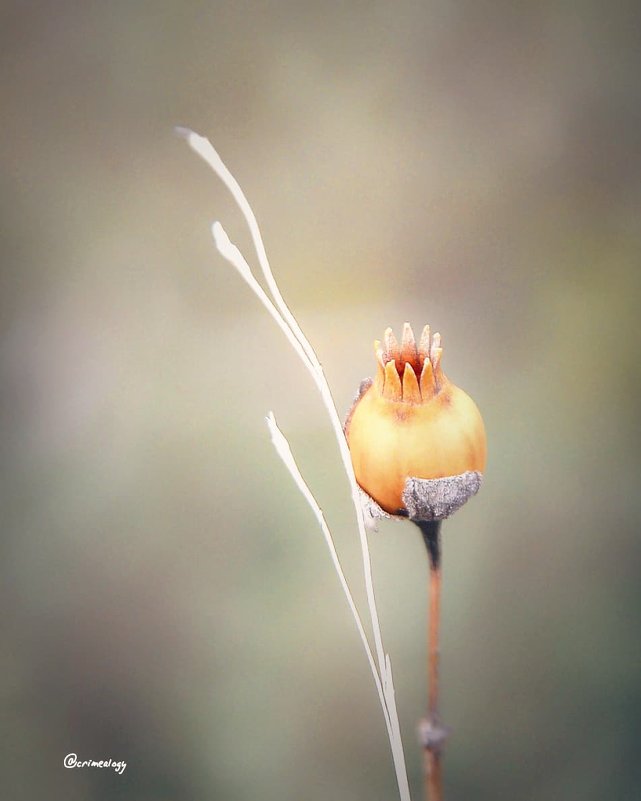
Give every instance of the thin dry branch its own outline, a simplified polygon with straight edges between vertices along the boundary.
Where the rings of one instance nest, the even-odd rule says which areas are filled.
[[[401,801],[411,801],[394,692],[390,657],[384,650],[374,591],[370,556],[358,485],[356,481],[347,444],[339,415],[321,365],[314,350],[283,299],[271,270],[257,220],[240,186],[211,144],[208,139],[186,129],[176,129],[186,139],[189,145],[214,171],[228,188],[246,220],[266,283],[273,297],[272,301],[254,276],[246,261],[236,246],[231,243],[220,222],[213,225],[213,234],[218,250],[238,271],[281,329],[307,369],[319,390],[331,422],[349,483],[357,521],[366,593],[378,664],[377,670],[369,643],[340,565],[332,537],[321,510],[298,470],[286,440],[276,425],[272,414],[268,420],[274,444],[297,484],[319,521],[364,646],[377,688],[388,733]]]

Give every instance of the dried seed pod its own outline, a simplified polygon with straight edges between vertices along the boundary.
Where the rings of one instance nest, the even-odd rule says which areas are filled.
[[[486,435],[481,415],[471,398],[447,379],[441,368],[442,349],[439,334],[431,335],[426,325],[418,348],[411,327],[405,323],[400,347],[390,328],[385,332],[383,344],[376,342],[377,374],[375,382],[364,382],[346,422],[346,434],[358,483],[384,515],[401,515],[416,520],[438,520],[449,516],[478,491],[486,461]]]

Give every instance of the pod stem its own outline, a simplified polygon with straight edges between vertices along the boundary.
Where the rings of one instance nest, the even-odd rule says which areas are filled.
[[[449,730],[441,724],[438,710],[439,690],[439,642],[442,575],[441,558],[440,520],[436,521],[414,521],[421,530],[428,554],[430,575],[428,605],[428,647],[427,651],[428,699],[427,718],[421,721],[419,728],[420,741],[424,751],[425,801],[443,801],[441,753]]]

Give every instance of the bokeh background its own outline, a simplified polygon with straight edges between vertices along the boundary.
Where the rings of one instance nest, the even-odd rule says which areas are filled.
[[[442,714],[454,730],[445,759],[448,800],[639,799],[641,780],[641,601],[639,373],[641,65],[635,4],[622,2],[241,2],[4,2],[0,14],[2,309],[2,518],[0,675],[2,727],[1,796],[16,801],[384,800],[397,798],[389,748],[371,676],[317,525],[271,447],[263,416],[272,408],[329,520],[357,599],[364,598],[354,521],[335,443],[316,391],[286,341],[210,241],[209,224],[217,218],[249,255],[248,234],[224,187],[172,132],[178,123],[209,135],[253,202],[281,288],[319,354],[342,412],[373,365],[371,343],[389,325],[430,323],[444,335],[446,372],[475,398],[486,419],[491,456],[482,493],[445,525]],[[422,541],[409,525],[388,524],[370,541],[385,644],[391,655],[414,799],[423,797],[415,725],[424,710],[426,567]],[[127,761],[125,774],[62,768],[69,753]]]

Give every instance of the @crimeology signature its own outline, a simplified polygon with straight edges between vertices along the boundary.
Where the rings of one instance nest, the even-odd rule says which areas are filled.
[[[125,771],[127,764],[125,761],[117,761],[112,759],[102,760],[79,760],[76,753],[70,753],[64,757],[63,764],[65,768],[110,768],[120,775]]]

